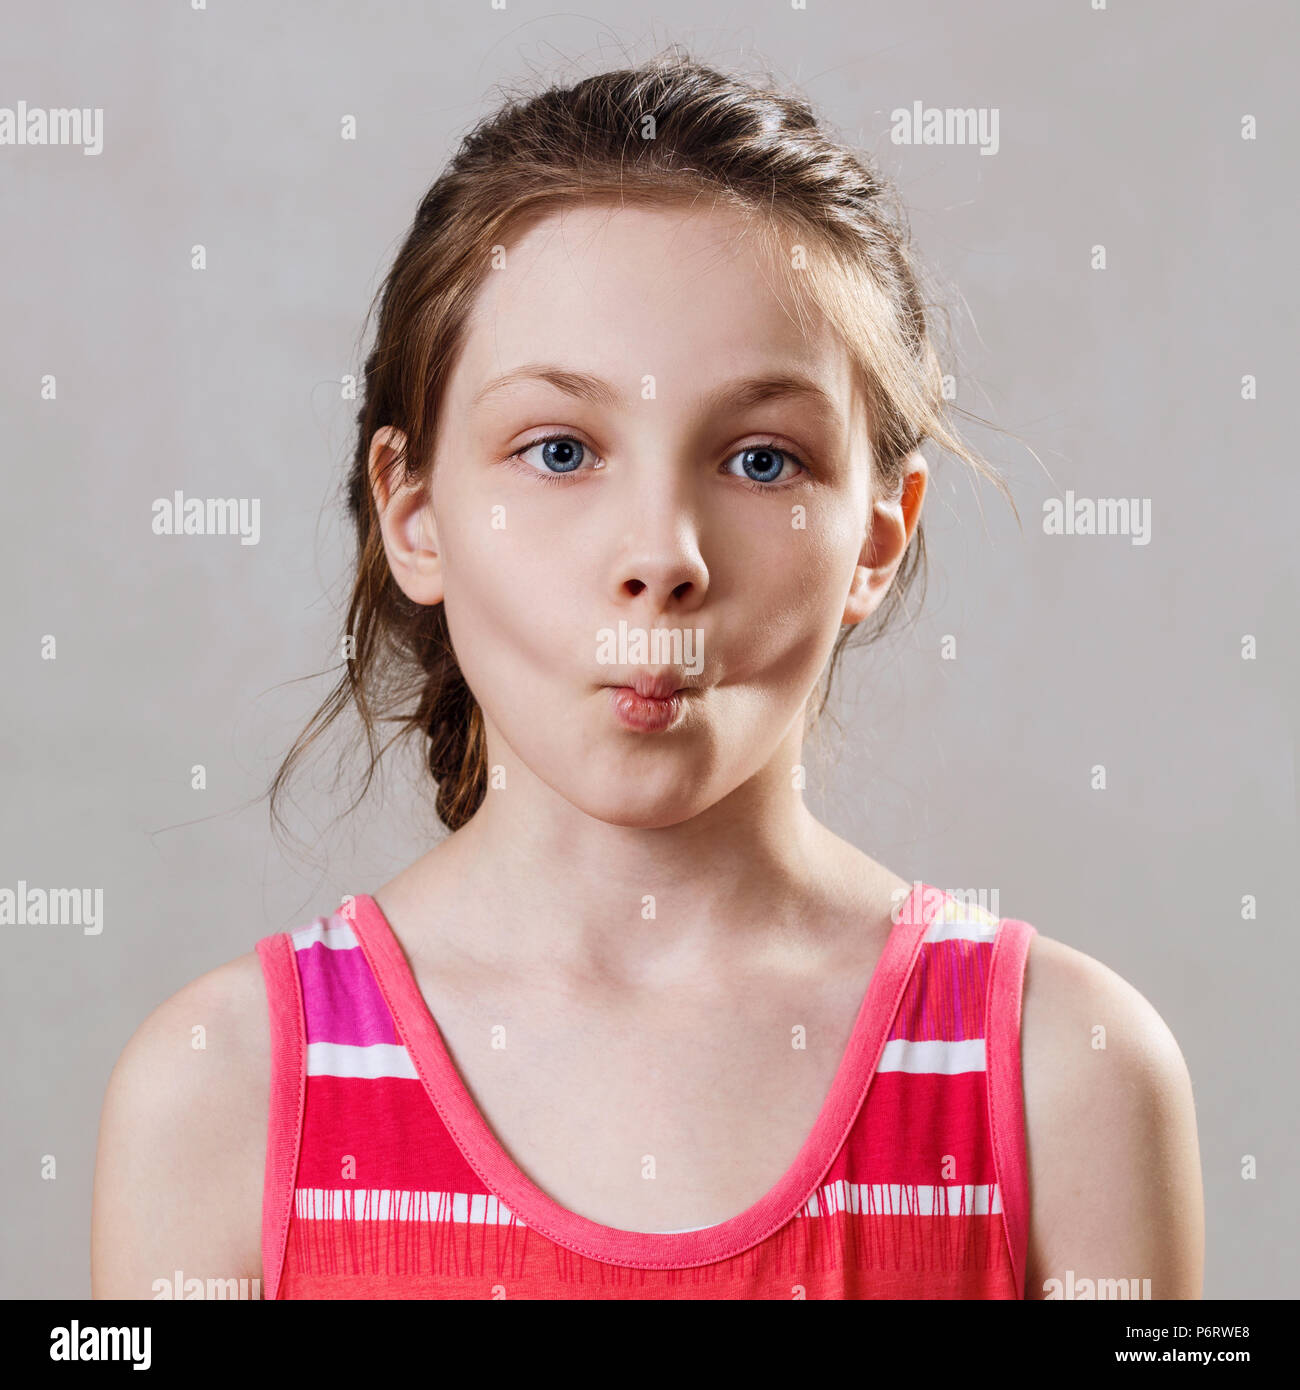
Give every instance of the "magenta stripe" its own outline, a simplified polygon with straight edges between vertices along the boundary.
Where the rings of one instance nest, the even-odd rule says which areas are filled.
[[[984,1010],[992,941],[951,940],[925,943],[902,1005],[891,1029],[890,1038],[918,1041],[959,1041],[983,1036]]]
[[[379,1043],[395,1044],[399,1041],[392,1018],[361,949],[331,949],[318,942],[295,952],[301,981],[308,1043],[325,1042],[361,1046]]]

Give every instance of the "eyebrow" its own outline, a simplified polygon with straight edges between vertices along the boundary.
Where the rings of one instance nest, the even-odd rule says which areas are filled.
[[[807,401],[827,418],[837,430],[842,428],[840,412],[833,398],[811,378],[795,373],[778,373],[737,379],[724,383],[700,399],[700,404],[711,410],[726,405],[745,410],[769,400],[791,399]],[[612,408],[624,405],[624,397],[612,384],[596,376],[553,364],[533,363],[517,367],[489,381],[473,398],[470,405],[477,405],[490,395],[518,384],[535,380],[547,384],[575,398],[596,405]]]

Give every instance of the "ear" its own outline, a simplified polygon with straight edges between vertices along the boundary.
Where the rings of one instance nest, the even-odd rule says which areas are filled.
[[[860,623],[879,607],[902,561],[917,524],[928,482],[928,468],[920,451],[914,451],[903,460],[901,481],[894,494],[873,501],[871,522],[853,577],[842,624],[849,625]]]
[[[427,483],[409,484],[404,479],[402,465],[396,461],[406,448],[406,435],[394,427],[386,426],[376,431],[371,441],[368,461],[369,475],[388,563],[396,582],[406,596],[420,605],[438,604],[444,597],[443,574],[435,521]]]

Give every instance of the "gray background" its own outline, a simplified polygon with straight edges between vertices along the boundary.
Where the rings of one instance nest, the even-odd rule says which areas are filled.
[[[337,382],[358,369],[361,317],[424,191],[501,83],[577,77],[684,42],[698,58],[799,84],[844,138],[874,152],[900,184],[920,250],[953,303],[960,404],[1019,436],[968,427],[968,438],[1008,474],[1023,521],[954,460],[939,460],[926,508],[934,578],[919,625],[844,663],[840,713],[810,804],[838,831],[909,879],[999,891],[1000,910],[1097,957],[1134,983],[1167,1019],[1187,1056],[1197,1098],[1207,1203],[1207,1296],[1297,1296],[1296,962],[1297,472],[1293,434],[1297,319],[1293,4],[1060,0],[930,3],[612,4],[559,15],[526,3],[291,3],[7,4],[0,50],[0,105],[104,107],[104,150],[0,146],[0,368],[4,453],[1,886],[102,886],[103,935],[66,927],[5,927],[2,1189],[8,1194],[0,1293],[18,1297],[87,1295],[90,1197],[99,1107],[114,1058],[150,1009],[196,975],[384,880],[426,848],[437,822],[406,762],[342,825],[326,764],[298,784],[305,863],[273,841],[259,792],[327,684],[301,678],[331,663],[350,555],[338,497],[354,411]],[[192,495],[260,497],[262,541],[153,536],[151,502],[179,488]],[[1065,493],[1151,498],[1152,541],[1043,534],[1042,502]],[[891,144],[889,111],[914,103],[999,108],[1001,150]],[[208,790],[190,790],[191,764],[208,766]],[[58,401],[39,399],[43,374],[57,374]],[[1106,244],[1109,269],[1089,269],[1092,244]],[[208,270],[190,270],[190,246],[208,247]],[[1107,765],[1108,790],[1090,790],[1092,764]],[[943,635],[957,636],[958,660],[938,660]],[[1242,634],[1257,635],[1258,660],[1240,659]],[[357,141],[339,139],[343,114],[358,117]],[[1258,896],[1258,920],[1240,920],[1245,893]],[[1239,138],[1244,113],[1258,118],[1258,140]],[[1258,400],[1239,398],[1245,373],[1258,377]],[[39,655],[45,633],[58,637],[57,661]],[[1258,1179],[1241,1179],[1242,1155],[1256,1155]]]

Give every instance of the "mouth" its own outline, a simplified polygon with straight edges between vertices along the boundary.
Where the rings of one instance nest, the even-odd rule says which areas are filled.
[[[627,684],[609,685],[611,707],[616,718],[626,728],[635,732],[653,733],[666,731],[678,721],[691,692],[678,675],[671,673],[653,674],[646,672],[636,672]]]

